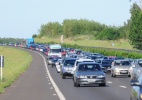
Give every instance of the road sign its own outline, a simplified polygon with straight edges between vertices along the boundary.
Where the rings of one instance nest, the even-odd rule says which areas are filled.
[[[0,56],[0,67],[4,67],[4,56]]]
[[[4,66],[4,56],[1,55],[0,58],[0,63],[1,75],[1,83],[2,83],[3,71],[2,70]]]
[[[63,35],[61,35],[60,39],[61,37],[61,43],[63,43]]]

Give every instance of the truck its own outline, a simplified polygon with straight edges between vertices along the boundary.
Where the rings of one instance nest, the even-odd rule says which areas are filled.
[[[31,45],[34,44],[34,38],[27,38],[26,41],[26,48],[30,48]]]
[[[48,56],[57,56],[61,57],[62,53],[62,46],[59,44],[51,44],[49,47]]]

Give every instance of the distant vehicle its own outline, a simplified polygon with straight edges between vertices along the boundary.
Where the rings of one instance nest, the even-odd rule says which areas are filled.
[[[71,77],[72,76],[72,72],[74,64],[76,60],[76,58],[64,58],[64,60],[62,60],[62,63],[60,67],[61,67],[61,74],[63,80],[64,78],[65,80],[66,76],[70,76]]]
[[[111,68],[111,65],[114,60],[108,59],[96,59],[95,62],[100,64],[103,70],[103,71],[107,72],[108,68]]]
[[[57,73],[60,73],[61,71],[61,67],[60,66],[62,62],[62,59],[58,59],[56,63],[55,64]]]
[[[52,56],[55,55],[61,57],[62,55],[62,48],[60,44],[54,44],[49,46],[48,56]]]
[[[142,73],[141,73],[136,80],[132,80],[131,83],[132,88],[131,91],[130,100],[142,100]]]
[[[52,55],[54,56],[49,56],[47,59],[47,63],[48,65],[52,65],[53,68],[53,65],[54,67],[55,61],[56,63],[59,58],[58,56]]]
[[[14,46],[15,43],[13,42],[9,42],[8,46],[9,45],[10,46]]]
[[[83,62],[78,64],[76,69],[73,75],[74,85],[75,87],[79,87],[81,85],[86,85],[99,84],[99,86],[106,86],[106,79],[105,74],[102,70],[100,65],[94,62]]]
[[[17,47],[19,47],[21,43],[17,42],[16,42],[14,46]]]
[[[130,77],[131,76],[130,71],[130,67],[132,66],[130,61],[128,60],[114,60],[114,62],[112,64],[111,71],[111,75],[112,77],[121,76],[126,76]]]
[[[29,38],[27,39],[26,40],[26,48],[30,48],[31,45],[34,44],[34,38]]]

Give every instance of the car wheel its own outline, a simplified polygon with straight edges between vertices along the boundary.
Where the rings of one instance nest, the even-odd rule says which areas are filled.
[[[76,82],[76,87],[80,87],[80,84]]]
[[[116,75],[113,75],[113,77],[116,77]]]
[[[56,67],[57,74],[58,73],[60,72],[58,71]]]
[[[103,84],[99,84],[99,86],[106,86],[106,83],[101,83]]]
[[[128,75],[128,77],[131,77],[131,75]]]
[[[113,73],[111,73],[111,77],[113,77]]]
[[[62,75],[62,79],[65,79],[65,77],[66,76]]]
[[[76,82],[74,80],[74,87],[76,87]]]

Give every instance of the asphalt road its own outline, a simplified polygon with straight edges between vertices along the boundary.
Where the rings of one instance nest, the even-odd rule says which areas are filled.
[[[5,93],[0,94],[0,100],[59,100],[59,98],[56,93],[52,85],[47,77],[48,76],[46,70],[43,59],[42,57],[32,51],[28,50],[32,56],[33,58],[33,60],[28,70],[19,77],[19,79],[14,82],[9,88],[7,88]]]
[[[33,57],[33,61],[30,68],[23,74],[21,76],[15,83],[13,83],[11,87],[7,88],[6,92],[2,94],[0,94],[0,100],[59,100],[59,97],[60,99],[63,93],[64,100],[130,100],[130,93],[131,89],[130,82],[130,78],[126,77],[122,77],[112,78],[110,74],[108,72],[106,75],[107,81],[107,85],[106,87],[92,86],[88,86],[74,87],[72,78],[62,79],[59,73],[57,73],[55,67],[53,69],[49,64],[46,69],[46,64],[44,63],[44,59],[38,54],[34,52],[30,51],[29,51]],[[50,73],[51,74],[47,73],[47,69]],[[50,79],[50,75],[53,79],[54,80]]]

